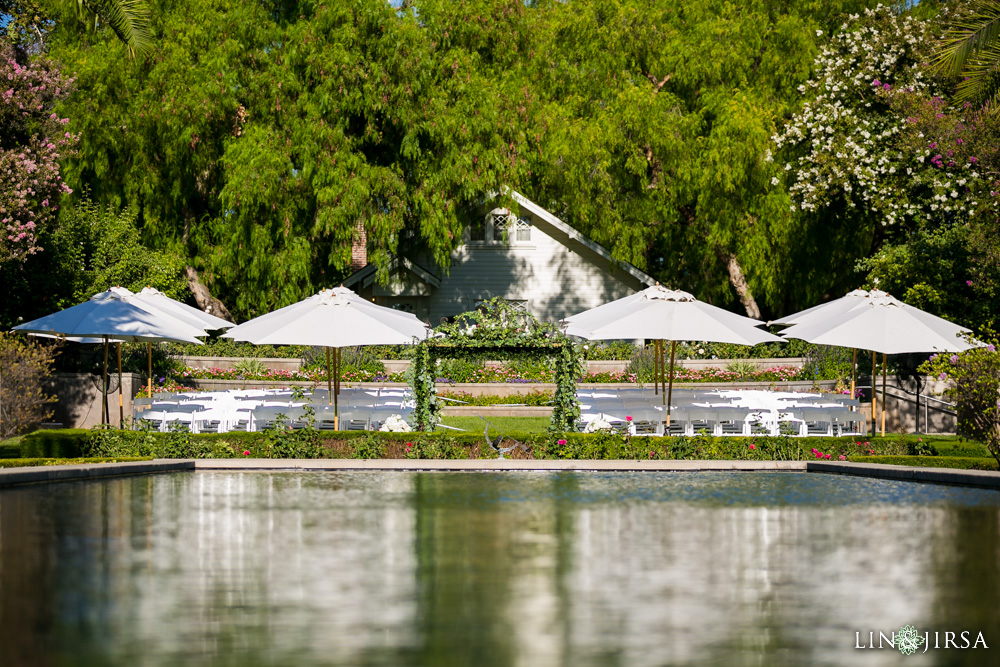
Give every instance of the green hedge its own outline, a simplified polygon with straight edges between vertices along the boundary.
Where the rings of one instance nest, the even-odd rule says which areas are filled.
[[[23,458],[78,458],[84,455],[82,447],[91,431],[83,429],[66,429],[64,430],[39,430],[26,435],[21,439],[19,456]]]
[[[150,457],[116,457],[112,458],[94,457],[87,458],[20,458],[0,459],[0,468],[29,467],[37,466],[94,464],[142,461],[150,460]]]
[[[186,458],[495,458],[498,454],[479,433],[430,433],[332,432],[309,430],[279,430],[257,433],[192,434],[182,431],[167,433],[110,429],[39,431],[22,438],[18,454],[20,458],[129,457]],[[864,455],[898,456],[912,453],[915,438],[875,438],[868,441],[840,438],[743,437],[630,437],[619,434],[576,434],[513,433],[505,434],[500,448],[514,447],[506,456],[510,458],[563,459],[656,459],[753,460],[845,460]]]
[[[853,462],[908,466],[931,467],[978,470],[998,471],[998,465],[996,460],[992,458],[945,456],[852,456],[849,460]]]

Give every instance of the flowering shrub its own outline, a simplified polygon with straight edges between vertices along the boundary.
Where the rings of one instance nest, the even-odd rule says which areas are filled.
[[[57,102],[69,95],[74,79],[62,76],[51,61],[40,57],[29,58],[6,40],[0,40],[0,261],[21,260],[41,249],[38,244],[39,233],[54,222],[60,198],[71,191],[62,180],[58,161],[72,152],[79,137],[66,131],[67,119],[58,117],[53,111]]]
[[[916,97],[940,106],[933,84],[922,72],[933,45],[933,24],[881,5],[860,15],[851,15],[814,61],[815,76],[799,88],[802,93],[813,97],[773,139],[778,150],[787,149],[799,156],[784,166],[790,177],[789,191],[801,209],[809,212],[841,200],[849,207],[874,212],[885,226],[910,218],[927,216],[931,211],[960,212],[965,206],[956,197],[968,179],[978,178],[974,159],[956,157],[949,152],[961,145],[940,146],[930,138],[924,145],[903,149],[903,136],[908,125],[917,121],[906,111]]]
[[[318,383],[327,382],[327,374],[325,369],[302,369],[294,371],[279,369],[269,369],[257,370],[245,368],[222,369],[218,368],[195,368],[187,367],[171,374],[170,379],[174,380],[193,379],[251,380],[262,381],[304,381]],[[341,375],[341,382],[404,382],[403,373],[379,374],[368,371],[354,370],[345,370]]]
[[[789,381],[813,379],[800,368],[794,367],[777,366],[769,368],[750,370],[746,369],[731,370],[715,367],[698,369],[674,367],[674,382],[764,382]],[[652,374],[638,374],[627,371],[588,373],[581,379],[581,383],[628,383],[653,382]]]
[[[398,414],[394,414],[387,418],[378,431],[387,432],[409,432],[413,430],[408,423]]]
[[[993,344],[983,348],[977,348],[958,354],[933,356],[917,370],[936,376],[941,380],[953,380],[955,384],[944,393],[957,403],[958,434],[980,441],[987,447],[1000,464],[1000,355]]]

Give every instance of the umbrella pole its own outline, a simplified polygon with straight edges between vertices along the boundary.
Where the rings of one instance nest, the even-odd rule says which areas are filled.
[[[872,428],[872,437],[877,434],[877,364],[876,352],[872,351],[872,364],[871,379],[872,383],[871,387],[872,391],[872,395],[871,404],[872,408],[871,412]]]
[[[674,370],[676,341],[671,341],[670,369],[669,374],[669,393],[667,399],[667,414],[666,425],[669,430],[670,424],[670,414],[672,399],[673,372]]]
[[[883,352],[882,396],[881,419],[881,434],[883,438],[885,435],[886,409],[886,354]]]
[[[326,356],[328,379],[328,404],[332,405],[333,401],[332,386],[331,356],[330,347],[326,347]]]
[[[152,399],[152,363],[151,342],[147,342],[148,362],[148,372],[147,389],[149,394],[148,398]]]
[[[121,341],[117,341],[117,348],[118,375],[119,383],[119,427],[120,429],[124,427],[123,396],[122,373]]]
[[[660,392],[662,404],[666,406],[666,364],[665,341],[661,339],[660,344]],[[672,368],[671,370],[671,378],[672,376]]]
[[[851,400],[853,401],[855,398],[856,382],[857,360],[857,347],[853,351],[852,371],[851,384]]]
[[[339,395],[341,379],[341,355],[342,351],[339,347],[334,350],[334,369],[335,373],[334,384],[334,396],[335,418],[339,424]]]
[[[109,423],[109,416],[107,400],[107,378],[108,350],[109,344],[107,336],[104,336],[104,359],[102,377],[102,425]]]
[[[659,364],[660,360],[659,353],[659,340],[653,340],[654,366],[654,396],[659,394],[660,371]]]

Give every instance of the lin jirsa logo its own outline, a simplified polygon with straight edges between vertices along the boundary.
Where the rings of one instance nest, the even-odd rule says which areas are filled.
[[[988,648],[982,632],[978,632],[973,642],[971,631],[951,632],[933,632],[933,638],[931,632],[920,633],[914,626],[908,624],[887,636],[882,632],[868,632],[867,645],[861,631],[856,632],[855,649],[897,648],[903,655],[911,655],[917,652],[925,653],[930,647],[936,649],[943,648],[961,649],[978,648]],[[919,651],[922,645],[924,650]]]

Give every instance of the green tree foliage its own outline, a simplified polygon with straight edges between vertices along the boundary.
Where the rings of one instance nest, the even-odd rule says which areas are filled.
[[[86,199],[63,210],[59,226],[41,238],[45,250],[28,258],[24,264],[16,267],[0,265],[0,280],[7,290],[0,311],[0,326],[11,326],[20,321],[33,319],[82,302],[94,294],[118,285],[137,292],[148,285],[160,290],[169,296],[183,300],[187,295],[187,286],[181,275],[183,266],[180,258],[167,252],[153,251],[141,244],[134,208],[121,211],[99,206]]]
[[[51,51],[76,71],[83,94],[73,98],[65,109],[78,115],[83,136],[79,156],[66,165],[74,180],[89,184],[98,203],[136,206],[144,241],[179,252],[203,272],[202,279],[243,317],[260,314],[339,281],[348,270],[351,242],[365,229],[374,260],[387,270],[390,254],[419,243],[443,264],[461,238],[462,212],[505,185],[519,181],[521,133],[517,99],[493,85],[474,46],[492,47],[502,23],[516,23],[527,10],[518,2],[477,3],[459,15],[447,3],[422,5],[419,15],[378,2],[267,4],[186,0],[154,4],[153,35],[160,45],[153,57],[128,69],[108,64],[109,40],[87,42],[67,31],[59,32]],[[470,35],[462,30],[478,16],[498,29]]]
[[[542,151],[532,196],[610,249],[616,257],[636,264],[671,284],[696,291],[701,297],[728,305],[738,293],[750,313],[754,294],[778,309],[784,281],[800,281],[796,263],[809,264],[802,245],[792,243],[800,221],[791,211],[786,191],[772,185],[780,170],[765,159],[777,118],[792,110],[800,95],[795,89],[809,77],[818,34],[832,29],[839,14],[858,8],[862,3],[748,2],[737,5],[711,0],[651,5],[627,0],[596,0],[589,2],[551,3],[535,65],[537,83],[546,103],[538,129]],[[816,294],[830,284],[815,284]]]

